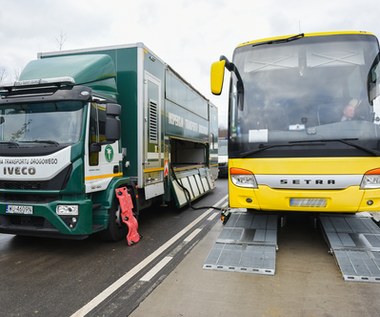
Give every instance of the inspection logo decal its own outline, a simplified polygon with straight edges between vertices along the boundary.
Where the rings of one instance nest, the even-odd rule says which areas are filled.
[[[105,158],[107,162],[111,162],[113,159],[114,155],[114,151],[111,145],[107,145],[105,149]]]

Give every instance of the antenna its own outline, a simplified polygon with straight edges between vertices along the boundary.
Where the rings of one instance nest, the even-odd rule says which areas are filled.
[[[299,33],[303,33],[301,31],[301,20],[299,20]]]

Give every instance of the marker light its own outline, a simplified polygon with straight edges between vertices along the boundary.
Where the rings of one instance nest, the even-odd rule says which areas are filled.
[[[257,188],[257,183],[255,178],[252,172],[251,171],[239,168],[230,168],[230,177],[233,184],[240,187],[253,188]]]
[[[366,172],[362,180],[360,188],[363,189],[376,189],[380,188],[380,168],[378,168]]]

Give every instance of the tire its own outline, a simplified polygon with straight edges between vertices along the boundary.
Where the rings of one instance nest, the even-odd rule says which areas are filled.
[[[117,199],[117,197],[114,202],[112,207],[109,210],[109,223],[108,228],[104,231],[103,232],[102,238],[106,241],[112,241],[114,242],[119,241],[126,237],[127,233],[128,233],[128,229],[125,223],[122,221],[121,216],[121,209]]]

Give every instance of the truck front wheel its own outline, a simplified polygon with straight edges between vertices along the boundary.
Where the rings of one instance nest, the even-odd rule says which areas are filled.
[[[103,238],[107,241],[119,241],[124,238],[125,238],[128,232],[128,229],[126,225],[122,220],[121,215],[121,208],[117,200],[117,199],[113,202],[113,206],[109,209],[109,222],[108,227],[103,233]]]

